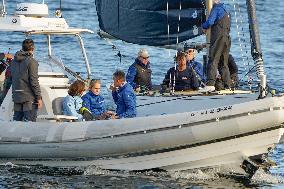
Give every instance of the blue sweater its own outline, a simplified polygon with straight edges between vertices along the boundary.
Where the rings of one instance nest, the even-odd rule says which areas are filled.
[[[64,115],[70,116],[74,116],[78,117],[78,121],[83,121],[83,117],[79,112],[79,111],[82,106],[83,101],[80,96],[73,96],[67,95],[64,99],[62,105],[62,110]]]
[[[117,106],[116,112],[118,117],[121,118],[128,118],[135,117],[136,115],[136,96],[132,87],[129,83],[126,83],[116,91],[112,93],[113,99]]]
[[[98,116],[102,114],[106,111],[104,98],[100,95],[96,95],[91,91],[90,91],[87,93],[82,97],[83,101],[83,107],[85,107],[91,111],[91,112],[94,116]]]
[[[204,29],[208,29],[209,27],[213,25],[219,20],[224,17],[225,13],[227,12],[229,14],[228,10],[225,7],[223,3],[218,3],[220,4],[214,4],[214,5],[206,22],[202,24],[202,28]]]

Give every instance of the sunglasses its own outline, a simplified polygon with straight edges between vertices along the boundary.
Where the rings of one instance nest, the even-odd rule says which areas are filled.
[[[191,53],[195,51],[193,50],[188,50],[187,53]]]
[[[145,60],[149,59],[149,57],[140,57]]]

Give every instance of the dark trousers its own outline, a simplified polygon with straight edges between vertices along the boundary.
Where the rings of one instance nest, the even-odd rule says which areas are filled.
[[[38,108],[38,104],[32,103],[31,108],[25,108],[25,103],[21,104],[18,104],[18,103],[14,105],[15,109],[13,119],[15,121],[29,121],[36,122]]]
[[[221,66],[221,74],[220,72],[223,81],[224,81],[225,88],[230,88],[231,86],[230,71],[229,73],[228,63],[229,53],[231,44],[230,37],[226,36],[219,36],[221,37],[217,38],[210,48],[209,57],[209,61],[207,73],[207,81],[208,79],[207,85],[210,86],[215,86],[216,79],[218,67],[220,67],[219,65],[221,56],[223,56],[224,60],[222,65]]]

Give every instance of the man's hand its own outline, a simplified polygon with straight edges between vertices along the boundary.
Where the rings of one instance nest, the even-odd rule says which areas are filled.
[[[202,29],[203,32],[206,36],[207,34],[207,30],[206,29]]]
[[[5,54],[5,58],[8,59],[13,59],[13,55],[11,54]]]
[[[112,114],[111,119],[118,119],[119,117],[120,116],[113,115]]]
[[[111,116],[116,114],[117,113],[110,111],[106,111],[108,112],[104,112],[109,116]]]
[[[38,109],[41,109],[43,105],[43,103],[42,99],[41,99],[37,101],[38,105]]]
[[[116,91],[117,88],[113,85],[115,84],[111,84],[109,89],[113,92]]]
[[[141,91],[140,87],[137,87],[135,90],[136,93],[139,93]]]

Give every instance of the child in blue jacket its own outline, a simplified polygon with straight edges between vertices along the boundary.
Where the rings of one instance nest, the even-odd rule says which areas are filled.
[[[114,113],[110,111],[106,111],[105,102],[104,97],[100,95],[101,88],[101,84],[100,80],[94,79],[92,80],[91,81],[89,87],[89,92],[88,92],[82,97],[83,101],[83,107],[87,108],[92,114],[96,120],[103,120],[107,119],[113,115]]]

